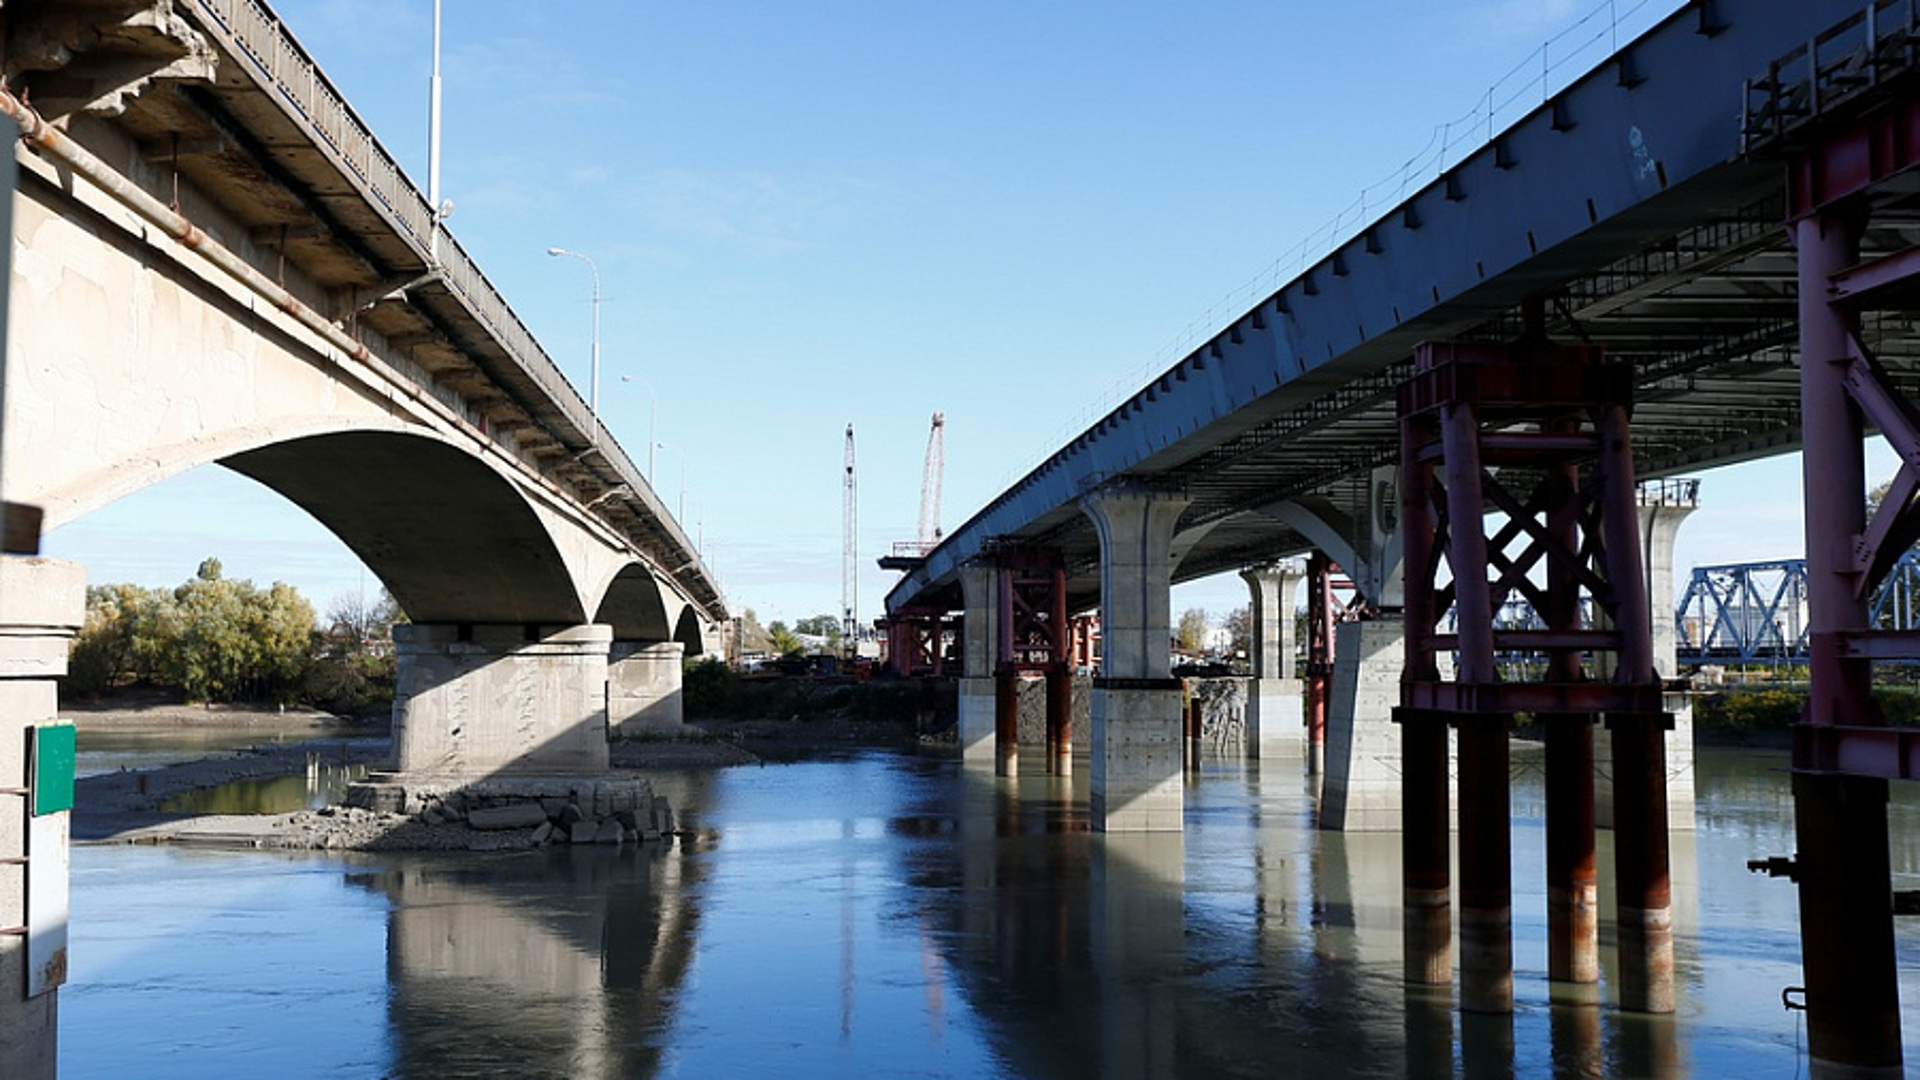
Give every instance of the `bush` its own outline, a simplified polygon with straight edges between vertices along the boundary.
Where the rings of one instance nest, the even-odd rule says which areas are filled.
[[[1785,731],[1800,719],[1806,700],[1805,691],[1774,688],[1760,689],[1736,689],[1699,698],[1695,701],[1694,716],[1696,727],[1702,730],[1735,733],[1752,733],[1766,731]]]

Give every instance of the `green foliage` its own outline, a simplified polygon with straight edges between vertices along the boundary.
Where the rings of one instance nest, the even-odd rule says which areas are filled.
[[[67,687],[72,692],[93,695],[107,692],[130,681],[138,681],[150,675],[154,651],[145,645],[141,630],[151,628],[158,608],[170,600],[170,593],[123,583],[88,587],[85,619],[70,648]]]
[[[1207,613],[1201,607],[1185,610],[1180,617],[1176,633],[1176,639],[1181,651],[1191,654],[1200,653],[1204,649],[1208,627]]]
[[[769,648],[779,655],[799,657],[805,655],[805,647],[793,631],[782,622],[777,620],[768,627]]]
[[[1804,691],[1775,688],[1746,689],[1742,688],[1696,698],[1694,716],[1696,726],[1700,730],[1742,734],[1770,731],[1784,731],[1799,720],[1806,700]]]
[[[305,698],[337,711],[357,711],[392,694],[392,651],[382,645],[399,613],[389,597],[370,612],[355,612],[352,626],[344,633],[316,633],[314,609],[293,587],[277,582],[265,589],[225,577],[218,559],[203,560],[194,577],[173,590],[145,589],[125,583],[89,588],[86,618],[71,647],[67,688],[76,693],[97,694],[141,682],[177,688],[188,701],[292,703]]]
[[[1775,731],[1784,732],[1800,721],[1807,701],[1807,694],[1804,688],[1765,687],[1732,689],[1696,699],[1694,716],[1697,728],[1707,731],[1741,734]],[[1882,684],[1874,686],[1873,697],[1887,723],[1897,726],[1920,726],[1920,687]]]
[[[820,614],[798,620],[794,625],[793,630],[796,634],[804,634],[825,637],[829,650],[836,650],[840,647],[843,631],[841,621],[838,617],[828,614]]]

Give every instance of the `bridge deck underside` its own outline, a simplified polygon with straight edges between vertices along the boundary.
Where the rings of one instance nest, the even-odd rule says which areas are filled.
[[[1798,412],[1794,264],[1780,199],[1774,194],[1728,216],[1697,222],[1599,270],[1545,287],[1547,330],[1554,339],[1602,346],[1609,358],[1633,364],[1636,390],[1633,432],[1639,476],[1652,478],[1789,451],[1798,446]],[[1276,395],[1299,399],[1189,460],[1134,476],[1182,486],[1194,499],[1181,528],[1210,526],[1177,567],[1175,581],[1193,580],[1313,547],[1309,540],[1259,509],[1276,502],[1316,496],[1344,509],[1365,506],[1371,470],[1397,460],[1396,392],[1412,370],[1410,353],[1324,390],[1304,381]],[[1067,556],[1074,604],[1087,607],[1097,601],[1098,541],[1085,517],[1063,507],[1018,536],[1022,542],[1059,547]],[[1875,313],[1865,326],[1868,342],[1908,396],[1920,396],[1920,328],[1909,313]],[[1920,243],[1920,200],[1909,197],[1878,211],[1866,243],[1868,259]],[[1464,341],[1508,341],[1521,332],[1518,307],[1455,327],[1446,337]]]

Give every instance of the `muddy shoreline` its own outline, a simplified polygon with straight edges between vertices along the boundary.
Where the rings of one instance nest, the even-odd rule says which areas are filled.
[[[174,797],[243,781],[265,781],[302,775],[313,760],[328,766],[380,767],[391,761],[391,742],[383,722],[357,723],[312,710],[190,706],[173,703],[110,703],[67,706],[62,712],[79,726],[83,748],[89,737],[195,731],[262,740],[236,749],[210,751],[208,757],[149,769],[123,770],[78,779],[71,835],[77,843],[182,843],[259,848],[342,850],[491,850],[525,847],[548,840],[472,829],[464,822],[434,821],[345,807],[267,815],[185,814],[161,809]],[[609,750],[613,770],[644,779],[648,771],[720,768],[790,759],[821,750],[867,746],[911,746],[911,728],[882,723],[831,721],[720,721],[687,727],[685,737],[613,741]]]

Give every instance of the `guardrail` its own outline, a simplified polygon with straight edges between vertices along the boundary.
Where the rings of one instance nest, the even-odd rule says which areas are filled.
[[[433,208],[343,96],[269,8],[258,0],[188,0],[204,30],[216,37],[226,51],[250,64],[258,81],[278,94],[278,102],[293,119],[305,125],[315,143],[399,237],[403,237],[426,265],[437,265],[448,290],[523,372],[548,395],[571,429],[554,431],[581,447],[597,445],[631,492],[647,491],[643,503],[677,540],[682,558],[664,559],[664,570],[684,561],[680,574],[695,568],[718,602],[718,587],[676,521],[664,509],[635,465],[609,436],[602,438],[597,415],[452,235],[439,227]],[[436,228],[441,235],[437,249],[433,242]]]

